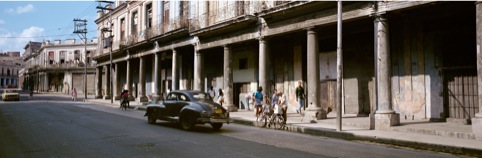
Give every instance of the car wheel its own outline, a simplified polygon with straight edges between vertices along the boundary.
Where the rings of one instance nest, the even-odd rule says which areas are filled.
[[[212,129],[219,130],[223,125],[223,123],[211,123],[211,126],[214,128]]]
[[[156,120],[157,119],[153,116],[152,115],[151,113],[149,116],[148,114],[148,123],[151,124],[155,124]]]
[[[183,116],[185,117],[181,117],[180,120],[180,124],[182,129],[186,130],[190,130],[194,127],[194,123],[192,118],[188,116]]]

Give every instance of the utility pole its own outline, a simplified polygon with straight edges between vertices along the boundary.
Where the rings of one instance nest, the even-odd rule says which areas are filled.
[[[341,0],[338,0],[338,4],[337,25],[337,72],[337,87],[336,92],[337,100],[336,105],[337,103],[337,117],[336,121],[337,127],[337,131],[342,131],[342,109],[343,103],[342,105],[343,92],[342,87],[343,89],[343,61],[342,40],[342,4]]]
[[[110,58],[110,67],[108,71],[111,73],[109,73],[110,81],[109,85],[110,87],[110,92],[111,104],[113,104],[114,95],[113,92],[113,82],[112,63],[112,44],[113,40],[112,29],[113,24],[112,21],[112,16],[111,18],[112,13],[110,11],[109,14],[109,18],[108,20],[109,24],[109,28],[102,28],[101,32],[102,30],[103,38],[105,32],[110,32],[109,40],[108,40],[103,43],[106,44],[110,47],[110,54],[109,52]],[[109,1],[96,1],[100,3],[99,4],[96,8],[102,10],[103,13],[105,9],[106,10],[111,11],[113,10],[112,7],[104,7],[100,4],[105,3],[107,3],[107,6],[109,6],[113,4],[115,2]],[[106,47],[104,44],[104,49]],[[105,38],[103,39],[105,40]],[[118,71],[117,69],[116,71]]]
[[[88,100],[87,99],[87,60],[87,53],[86,49],[87,43],[87,27],[86,29],[87,24],[87,20],[83,19],[84,20],[78,19],[74,19],[74,31],[73,33],[77,34],[84,42],[84,81],[83,79],[84,85],[84,90],[83,88],[84,96],[84,101]]]

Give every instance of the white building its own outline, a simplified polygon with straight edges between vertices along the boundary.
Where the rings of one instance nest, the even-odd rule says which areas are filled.
[[[23,56],[27,62],[28,68],[26,77],[34,90],[49,92],[59,92],[68,93],[75,87],[79,93],[84,93],[84,65],[86,65],[87,93],[94,93],[94,70],[95,62],[92,61],[90,56],[96,51],[98,40],[95,38],[86,43],[85,45],[83,41],[73,39],[69,39],[62,41],[58,40],[52,41],[43,41],[39,49]]]

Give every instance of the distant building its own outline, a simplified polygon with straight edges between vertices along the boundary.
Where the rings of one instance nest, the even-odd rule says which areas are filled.
[[[19,79],[19,71],[23,68],[24,64],[23,60],[20,56],[20,52],[8,52],[4,53],[0,53],[0,88],[18,88],[21,83]]]
[[[25,89],[31,88],[36,91],[45,92],[58,92],[69,93],[75,87],[79,93],[84,93],[84,65],[87,65],[87,93],[94,93],[94,80],[95,70],[94,68],[95,62],[92,62],[90,55],[97,50],[97,39],[94,38],[85,45],[83,41],[77,41],[74,39],[68,39],[63,41],[59,40],[52,41],[45,41],[39,44],[38,42],[31,42],[25,46],[24,61],[26,61],[26,68],[25,75],[28,85]],[[85,46],[86,52],[83,50]]]

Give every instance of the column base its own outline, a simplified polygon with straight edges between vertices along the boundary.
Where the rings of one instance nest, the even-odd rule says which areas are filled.
[[[327,117],[327,112],[321,108],[307,108],[304,113],[303,116],[303,122],[317,123],[316,122],[316,120],[326,119]]]
[[[138,98],[138,102],[143,103],[144,102],[148,102],[148,100],[147,96],[139,96]]]
[[[114,100],[120,100],[122,98],[118,95],[116,95],[115,97],[114,95]]]
[[[375,114],[374,116],[375,126],[375,130],[387,130],[385,131],[391,130],[391,126],[396,126],[400,124],[400,115],[397,113],[392,113],[390,114]]]
[[[105,100],[110,99],[110,96],[108,95],[104,95],[103,98]]]
[[[128,100],[131,101],[135,101],[135,98],[131,95],[129,95]]]
[[[234,112],[238,111],[238,109],[235,105],[234,107],[234,104],[223,104],[222,106],[228,110],[230,112]]]
[[[476,117],[478,116],[474,117],[471,120],[472,126],[471,124],[472,128],[472,131],[477,140],[482,140],[482,117]]]

